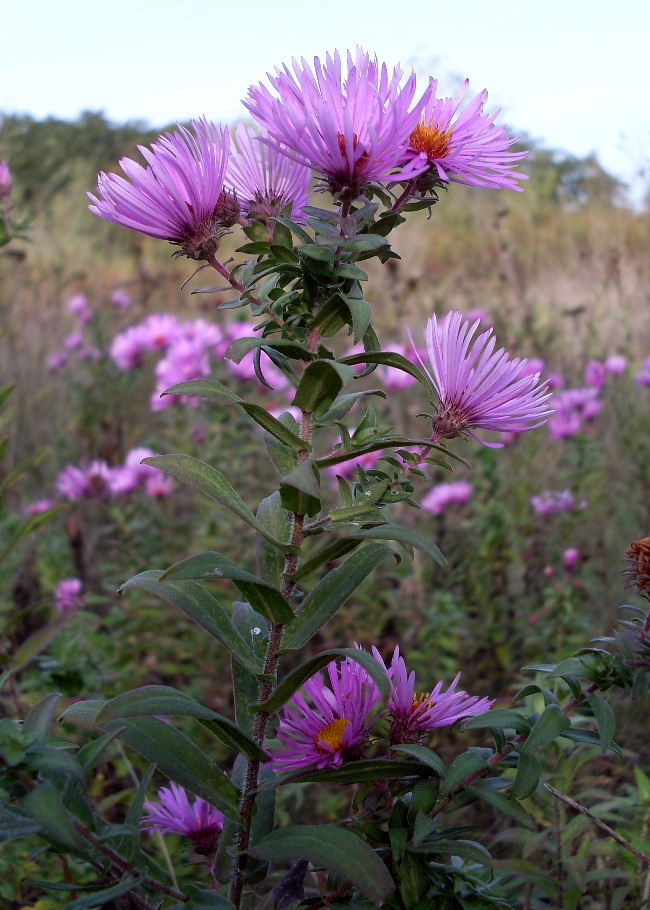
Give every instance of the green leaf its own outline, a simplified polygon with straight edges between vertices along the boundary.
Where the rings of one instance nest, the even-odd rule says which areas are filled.
[[[404,761],[397,761],[393,759],[367,759],[347,763],[340,768],[313,770],[290,776],[290,783],[320,783],[351,784],[384,780],[397,780],[415,777],[423,777],[428,773],[426,768],[420,763]],[[288,782],[285,777],[280,783]]]
[[[389,245],[384,238],[376,234],[367,234],[357,235],[345,243],[345,252],[371,252],[375,253],[379,250],[386,249]]]
[[[365,364],[382,364],[402,370],[412,376],[428,388],[430,388],[430,383],[420,369],[403,356],[394,352],[383,352],[366,352],[358,354],[350,355],[340,358],[341,363],[353,365],[362,363]]]
[[[379,905],[393,893],[395,885],[386,866],[369,845],[350,831],[325,825],[296,825],[276,830],[248,850],[254,857],[273,862],[283,862],[299,859],[306,859],[316,866],[320,866],[337,874],[342,882],[348,882],[374,903]]]
[[[267,452],[272,463],[281,476],[287,475],[297,468],[298,464],[298,456],[295,450],[283,444],[275,437],[265,433],[264,438],[264,442]],[[299,428],[297,423],[293,417],[289,412],[283,412],[279,418],[279,422],[290,430],[297,437]]]
[[[223,384],[211,379],[198,379],[180,383],[171,387],[163,392],[161,396],[170,395],[174,395],[195,397],[211,401],[220,404],[225,404],[242,403],[242,398]]]
[[[223,555],[215,552],[208,552],[195,556],[189,557],[166,570],[161,577],[161,582],[199,579],[213,581],[223,578],[232,581],[252,607],[274,623],[282,624],[290,622],[294,619],[293,611],[279,590],[274,586],[239,568]]]
[[[522,752],[530,753],[539,748],[543,748],[571,726],[570,720],[556,704],[548,705],[538,719],[522,748]]]
[[[506,815],[516,820],[518,823],[531,830],[535,830],[535,823],[532,818],[517,801],[502,794],[493,785],[493,781],[489,779],[476,781],[475,784],[468,788],[467,792],[476,796],[496,809]]]
[[[319,513],[321,509],[320,489],[314,466],[314,462],[310,459],[306,459],[292,471],[281,479],[279,492],[283,508],[290,512],[300,515],[312,516]]]
[[[268,713],[274,713],[287,703],[298,689],[317,672],[338,657],[351,659],[360,665],[371,677],[376,684],[382,696],[382,700],[384,704],[388,701],[390,690],[388,679],[385,672],[377,660],[370,654],[359,649],[333,648],[322,652],[304,662],[281,680],[270,697],[265,701],[252,707],[262,710]]]
[[[39,653],[45,649],[72,619],[76,611],[68,610],[59,614],[50,622],[29,636],[14,653],[11,662],[13,671],[18,672],[30,663]]]
[[[40,744],[44,744],[54,719],[54,715],[61,695],[57,693],[53,693],[47,695],[36,704],[28,713],[23,723],[23,733],[34,737],[34,741]]]
[[[488,850],[482,845],[476,842],[460,839],[439,839],[430,843],[424,840],[419,847],[411,847],[412,852],[421,853],[448,854],[472,861],[488,868],[492,868],[493,860]]]
[[[96,891],[83,897],[77,899],[66,904],[64,910],[87,910],[87,908],[98,908],[112,906],[114,899],[124,895],[133,890],[142,882],[142,876],[134,875],[125,873],[120,882],[113,885],[100,891]]]
[[[268,760],[268,756],[248,735],[229,719],[197,702],[189,696],[171,687],[155,685],[148,685],[122,694],[106,702],[97,715],[95,722],[99,724],[129,717],[165,715],[194,717],[206,722],[206,726],[224,743],[249,758],[264,761]]]
[[[235,718],[239,726],[251,736],[253,727],[253,716],[249,709],[250,705],[257,700],[259,687],[258,679],[237,661],[233,657],[231,664]],[[266,620],[251,608],[249,603],[235,601],[232,607],[232,620],[235,627],[245,640],[250,641],[253,648],[258,647],[262,652],[258,657],[263,668],[265,648],[268,634],[268,626]]]
[[[223,644],[226,649],[250,672],[256,675],[263,675],[263,664],[253,653],[250,647],[234,627],[229,616],[219,602],[198,583],[191,581],[161,583],[160,578],[164,573],[159,570],[148,570],[137,575],[125,582],[119,590],[120,593],[126,590],[142,590],[161,598],[184,613]]]
[[[519,755],[519,760],[516,775],[510,793],[511,800],[519,800],[524,799],[531,795],[537,788],[542,769],[541,760],[532,752],[522,752]]]
[[[246,522],[284,552],[296,552],[296,548],[291,548],[289,544],[274,540],[260,526],[252,512],[220,471],[205,463],[186,455],[173,455],[153,456],[143,459],[142,463],[150,465],[170,474],[185,483],[195,488],[212,500],[217,502],[228,511]]]
[[[315,360],[307,366],[296,390],[292,404],[304,412],[313,414],[317,417],[327,412],[335,400],[344,383],[352,379],[354,372],[350,367],[344,366],[332,360]]]
[[[127,745],[148,761],[156,764],[161,773],[216,807],[235,821],[239,820],[239,791],[215,763],[187,737],[174,727],[155,717],[139,717],[103,722],[102,729],[108,732],[120,727],[126,728],[118,735]],[[94,700],[90,702],[76,704],[64,712],[63,719],[92,722],[104,703]]]
[[[288,512],[282,507],[279,491],[275,492],[261,501],[256,514],[257,519],[269,535],[277,539],[289,539],[291,531]],[[271,546],[265,538],[258,534],[256,538],[256,566],[258,574],[266,581],[279,588],[282,582],[282,574],[284,570],[285,558],[277,549]]]
[[[263,407],[253,403],[241,402],[241,406],[257,424],[285,445],[297,452],[302,451],[311,452],[312,448],[311,444],[302,439],[287,429],[279,420],[274,417]]]
[[[189,897],[189,901],[176,904],[169,908],[169,910],[234,910],[234,907],[229,900],[223,896],[213,891],[207,891],[199,888],[195,885],[184,885],[184,892]]]
[[[381,544],[370,543],[358,549],[340,566],[331,572],[321,580],[303,602],[301,612],[287,631],[282,641],[282,650],[296,650],[302,648],[313,636],[338,610],[353,592],[377,566],[394,553],[393,549]]]
[[[312,240],[311,236],[300,225],[285,218],[276,216],[270,219],[270,220],[283,226],[301,240],[306,243],[310,243]]]
[[[328,411],[315,421],[315,425],[325,425],[339,421],[349,412],[354,405],[364,397],[371,396],[378,396],[386,400],[386,393],[380,389],[369,389],[338,396]]]
[[[611,744],[615,732],[616,724],[616,720],[614,712],[610,704],[597,695],[592,693],[586,693],[586,698],[588,703],[592,710],[597,723],[601,746],[603,753],[607,751]]]
[[[6,558],[17,544],[26,536],[51,520],[61,513],[67,511],[68,506],[63,505],[56,506],[45,511],[31,516],[24,521],[11,536],[8,542],[0,552],[0,564],[2,564]]]
[[[359,343],[367,331],[370,324],[371,316],[371,308],[369,303],[364,299],[345,296],[344,299],[349,309],[352,320],[353,332],[353,341],[355,344]]]
[[[303,563],[298,570],[291,575],[292,582],[297,582],[308,576],[317,569],[325,564],[336,560],[347,554],[358,546],[359,542],[353,539],[348,538],[344,538],[335,541],[322,549],[318,554]]]
[[[87,856],[92,855],[89,845],[84,842],[75,830],[59,795],[50,784],[45,783],[30,791],[23,800],[24,807],[32,818],[38,823],[46,834],[53,842],[77,855]]]
[[[272,340],[268,338],[241,338],[231,343],[223,356],[238,364],[249,352],[259,348],[269,348],[280,352],[289,358],[308,361],[314,359],[314,355],[304,346],[290,340]]]
[[[447,773],[447,769],[441,758],[434,752],[426,747],[414,744],[401,744],[393,746],[393,750],[416,758],[424,764],[431,768],[439,778],[444,779]]]
[[[333,263],[334,261],[334,249],[315,243],[308,243],[298,247],[298,253],[303,257],[316,260],[320,262]]]
[[[443,781],[442,788],[443,795],[449,793],[471,776],[477,772],[488,768],[487,760],[491,754],[490,750],[480,749],[470,749],[457,757],[449,767]]]
[[[465,722],[461,728],[463,732],[467,730],[484,728],[507,729],[512,729],[519,733],[529,733],[531,729],[531,724],[529,720],[518,712],[508,709],[495,709],[483,714],[478,715]]]
[[[412,528],[399,524],[388,523],[380,526],[361,531],[350,536],[356,539],[385,539],[398,541],[418,549],[444,568],[448,568],[448,563],[439,549],[427,536]]]

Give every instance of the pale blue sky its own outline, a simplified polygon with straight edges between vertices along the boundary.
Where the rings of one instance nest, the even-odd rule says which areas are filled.
[[[142,119],[155,127],[204,114],[213,120],[230,122],[245,114],[239,102],[251,82],[263,81],[265,73],[294,55],[308,58],[359,44],[390,64],[414,65],[419,74],[438,76],[449,88],[455,77],[468,77],[475,92],[487,87],[491,105],[503,108],[502,120],[551,146],[583,156],[595,150],[607,170],[628,181],[648,161],[650,140],[649,66],[650,4],[636,0],[555,0],[490,3],[483,0],[464,0],[454,4],[437,0],[243,0],[186,2],[181,12],[181,0],[20,0],[2,5],[0,51],[0,111],[74,119],[83,109],[102,111],[112,120]]]

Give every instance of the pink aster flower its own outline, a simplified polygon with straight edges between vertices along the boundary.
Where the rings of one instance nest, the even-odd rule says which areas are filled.
[[[650,358],[647,358],[643,363],[640,371],[635,377],[635,384],[641,387],[646,387],[650,386]]]
[[[282,712],[277,730],[277,741],[271,744],[270,750],[273,754],[271,765],[274,771],[295,771],[314,766],[320,769],[340,766],[345,760],[360,758],[369,729],[376,718],[376,709],[381,700],[380,693],[371,678],[357,663],[346,659],[338,666],[333,662],[327,668],[329,686],[325,684],[320,674],[313,677],[303,687],[304,695],[296,693]]]
[[[489,94],[485,90],[480,93],[460,111],[461,106],[470,83],[466,79],[455,99],[439,99],[434,96],[437,84],[433,79],[432,84],[434,93],[428,99],[420,121],[411,134],[405,161],[412,165],[416,162],[423,164],[430,173],[442,181],[449,181],[482,187],[522,191],[516,181],[527,179],[526,175],[512,172],[518,162],[527,157],[528,153],[508,151],[521,137],[509,138],[506,128],[495,124],[499,111],[489,115],[483,111]]]
[[[564,567],[567,572],[570,572],[577,567],[581,559],[581,555],[579,550],[574,548],[569,548],[564,551],[563,556],[563,561]]]
[[[156,476],[147,477],[144,484],[145,493],[150,497],[156,499],[162,499],[169,495],[175,487],[173,478],[169,476],[165,476],[157,468],[156,471]]]
[[[394,180],[397,165],[404,165],[405,177],[415,176],[428,168],[428,161],[405,162],[410,135],[419,121],[432,88],[428,87],[421,98],[411,107],[417,86],[414,73],[402,84],[402,71],[396,67],[389,76],[388,68],[358,47],[355,54],[348,52],[345,73],[339,52],[326,56],[324,65],[315,57],[313,71],[305,59],[292,61],[293,72],[285,65],[268,77],[277,97],[261,84],[250,87],[248,99],[243,103],[255,120],[267,130],[271,141],[279,144],[279,153],[292,155],[298,161],[322,174],[333,193],[343,192],[350,198],[356,198],[369,182]]]
[[[10,169],[7,163],[3,161],[0,161],[0,199],[6,199],[11,195],[12,181]]]
[[[84,325],[88,323],[92,317],[92,313],[88,305],[88,300],[86,296],[82,294],[73,296],[68,302],[67,305],[68,312],[75,316],[80,324]]]
[[[102,498],[111,493],[112,470],[104,461],[94,461],[88,465],[79,468],[69,465],[59,474],[56,483],[56,489],[62,496],[70,501],[89,498]]]
[[[238,151],[232,154],[229,161],[226,182],[229,188],[234,192],[243,212],[247,217],[264,221],[279,214],[286,205],[292,204],[291,218],[301,220],[301,210],[308,202],[308,194],[311,172],[307,166],[279,152],[274,146],[265,144],[253,129],[240,123],[236,128],[235,141]]]
[[[627,358],[622,355],[612,355],[605,360],[605,369],[608,374],[616,378],[621,376],[625,371],[627,367]]]
[[[553,412],[548,403],[550,393],[545,384],[539,385],[539,374],[522,377],[521,373],[527,362],[517,358],[511,359],[504,349],[494,350],[496,342],[491,328],[474,339],[479,324],[478,320],[470,326],[459,311],[452,311],[440,325],[434,315],[427,323],[426,340],[431,370],[419,358],[423,368],[428,374],[440,400],[433,426],[432,440],[436,442],[467,434],[475,438],[474,429],[519,433],[533,429],[543,424]],[[492,447],[501,447],[501,443],[483,444]]]
[[[172,781],[169,788],[164,787],[158,790],[159,803],[147,801],[143,805],[149,814],[141,819],[141,828],[150,832],[158,831],[162,834],[169,833],[188,838],[191,842],[195,851],[202,855],[212,855],[216,848],[219,836],[223,828],[224,819],[222,813],[198,796],[191,806],[185,790]]]
[[[520,373],[520,378],[537,374],[541,374],[544,370],[545,365],[543,360],[539,358],[532,358],[527,360],[526,364],[522,366]]]
[[[117,309],[124,309],[131,305],[132,301],[131,297],[123,289],[115,288],[110,296],[110,301]]]
[[[57,612],[64,612],[72,609],[76,609],[83,605],[81,600],[82,582],[80,579],[75,577],[61,580],[56,587],[54,595],[54,601]]]
[[[138,146],[148,165],[144,167],[125,157],[119,163],[128,180],[114,174],[100,173],[98,180],[98,198],[89,193],[91,212],[109,221],[178,245],[189,258],[210,260],[214,257],[222,231],[237,220],[238,213],[232,199],[223,189],[230,141],[228,129],[218,128],[204,119],[190,122],[194,133],[183,127],[162,136],[149,149]]]
[[[423,510],[435,515],[441,514],[451,505],[465,505],[470,499],[473,491],[472,486],[469,482],[465,481],[450,483],[443,483],[435,486],[425,495],[420,504]]]
[[[592,388],[599,389],[604,388],[607,383],[607,371],[604,363],[596,360],[590,360],[585,367],[584,379],[587,386]]]
[[[56,354],[49,355],[47,359],[47,365],[48,371],[52,373],[56,372],[68,364],[69,358],[66,353],[54,353]]]
[[[389,668],[385,663],[378,650],[373,646],[372,654],[386,672],[390,683],[390,697],[388,709],[392,719],[389,735],[391,745],[406,743],[419,743],[427,733],[444,726],[450,726],[459,720],[465,719],[487,712],[493,704],[493,700],[469,695],[461,690],[455,691],[461,674],[459,673],[445,693],[442,689],[443,683],[439,681],[430,693],[415,693],[415,672],[407,673],[404,659],[400,656],[399,647],[396,645]]]
[[[560,491],[545,491],[538,496],[531,497],[530,504],[536,513],[543,516],[548,516],[560,512],[572,512],[575,507],[575,500],[573,495],[568,489]]]
[[[25,517],[30,517],[47,511],[57,505],[55,500],[43,498],[27,505],[23,508],[22,513]]]

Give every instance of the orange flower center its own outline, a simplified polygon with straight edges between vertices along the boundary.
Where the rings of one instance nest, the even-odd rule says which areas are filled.
[[[426,155],[429,160],[434,160],[444,158],[449,155],[452,135],[452,129],[440,131],[431,119],[428,126],[423,118],[411,134],[409,142],[409,146],[417,151]]]
[[[315,738],[315,743],[318,750],[324,753],[331,751],[340,751],[342,748],[342,743],[345,729],[349,723],[349,719],[345,718],[341,718],[333,721],[329,724],[322,728]],[[327,747],[323,749],[323,745]]]
[[[424,693],[420,694],[414,693],[412,698],[411,711],[412,715],[420,713],[421,710],[429,706],[430,698],[430,693]]]

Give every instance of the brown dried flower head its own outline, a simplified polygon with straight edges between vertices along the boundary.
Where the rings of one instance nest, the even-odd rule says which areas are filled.
[[[646,537],[640,540],[632,542],[626,553],[628,564],[622,573],[626,580],[625,588],[636,586],[640,594],[650,599],[650,537]]]

